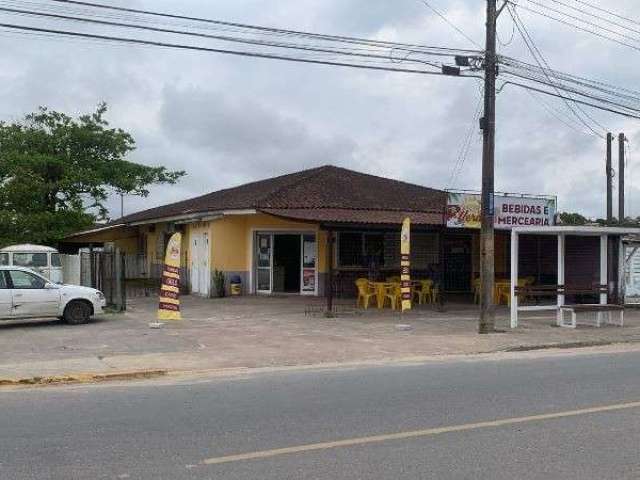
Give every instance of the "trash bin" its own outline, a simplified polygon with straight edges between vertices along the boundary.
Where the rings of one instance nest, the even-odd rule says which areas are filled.
[[[236,275],[235,275],[230,278],[230,291],[232,296],[234,296],[241,295],[242,291],[242,282],[240,277]]]

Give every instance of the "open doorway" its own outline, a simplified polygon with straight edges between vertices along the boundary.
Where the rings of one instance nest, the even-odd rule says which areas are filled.
[[[300,283],[301,275],[301,236],[298,234],[279,234],[274,236],[273,269],[273,292],[282,293],[299,293],[301,287]]]
[[[471,291],[472,261],[471,251],[472,249],[472,239],[470,235],[447,235],[444,240],[444,253],[446,261],[445,277],[444,280],[445,291],[453,293],[467,293]]]

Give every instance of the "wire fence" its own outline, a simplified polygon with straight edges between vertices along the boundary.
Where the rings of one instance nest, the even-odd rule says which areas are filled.
[[[153,262],[148,256],[136,254],[123,254],[118,251],[82,252],[76,255],[63,255],[64,282],[86,286],[98,289],[104,293],[108,306],[114,309],[124,311],[127,305],[127,300],[142,297],[154,296],[158,294],[161,280],[163,265]],[[186,269],[181,270],[181,285],[188,285],[188,273]]]

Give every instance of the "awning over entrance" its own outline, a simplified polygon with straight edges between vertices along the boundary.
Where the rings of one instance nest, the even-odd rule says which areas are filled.
[[[598,285],[590,287],[597,293],[600,304],[608,304],[610,295],[618,301],[622,301],[623,297],[623,273],[622,236],[632,234],[640,234],[640,228],[573,226],[555,226],[553,227],[519,227],[512,229],[511,242],[511,273],[510,284],[511,328],[516,328],[518,324],[518,315],[519,311],[544,310],[555,310],[559,312],[560,307],[565,304],[565,297],[570,291],[567,286],[567,278],[571,276],[573,272],[566,269],[585,270],[593,270],[598,279]],[[538,287],[538,290],[545,289],[556,297],[555,305],[519,306],[519,288],[518,290],[520,256],[519,249],[521,235],[548,235],[557,237],[557,252],[554,252],[557,259],[557,284]],[[573,238],[592,239],[598,242],[597,262],[592,255],[578,256],[572,256],[572,263],[567,262],[567,237]],[[611,278],[614,272],[616,278]]]

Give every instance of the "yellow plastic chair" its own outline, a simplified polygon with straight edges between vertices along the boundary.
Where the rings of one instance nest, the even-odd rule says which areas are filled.
[[[377,296],[375,288],[369,283],[368,279],[364,278],[358,278],[355,282],[358,292],[357,307],[361,305],[364,309],[368,309],[370,299]]]
[[[413,289],[413,297],[418,297],[418,303],[422,304],[426,302],[432,303],[432,293],[433,281],[429,279],[419,280],[420,286]]]
[[[438,286],[434,286],[431,290],[431,296],[430,303],[435,304],[438,302],[439,298],[439,290]]]
[[[480,279],[478,278],[476,279],[475,279],[473,283],[474,299],[474,303],[480,304],[480,301],[481,290],[480,285]]]
[[[386,281],[390,283],[400,283],[401,281],[401,280],[400,276],[391,276],[386,278]]]
[[[399,283],[394,283],[385,288],[385,299],[384,297],[385,304],[388,298],[390,302],[390,307],[395,310],[399,304],[401,300],[401,287]]]
[[[510,288],[506,289],[507,288],[501,288],[498,294],[499,295],[498,304],[500,304],[504,298],[506,304],[509,306],[511,305],[511,295]],[[517,286],[521,288],[528,285],[528,280],[524,278],[520,278],[517,282]],[[519,300],[522,298],[519,294]]]

